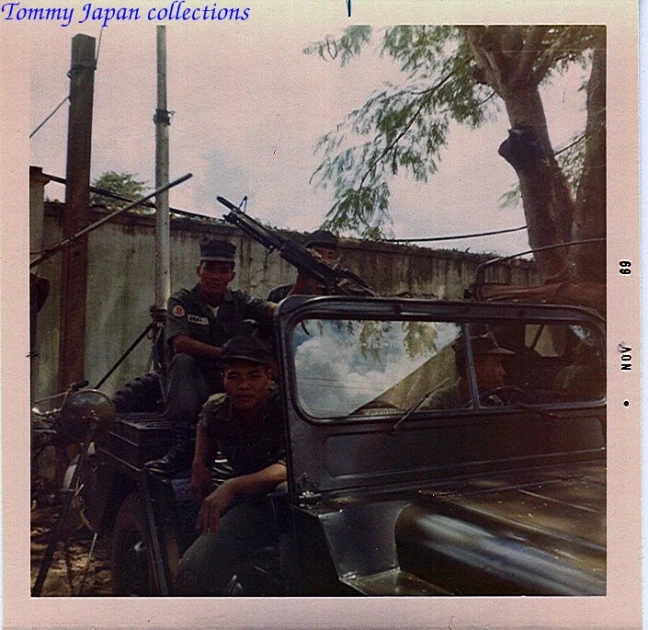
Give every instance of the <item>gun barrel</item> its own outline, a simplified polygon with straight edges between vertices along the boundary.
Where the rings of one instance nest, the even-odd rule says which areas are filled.
[[[230,201],[218,195],[217,200],[231,211],[222,217],[228,222],[243,230],[247,234],[256,240],[271,251],[278,249],[282,249],[285,239],[274,231],[264,226],[256,220],[243,212]]]
[[[282,258],[297,268],[300,272],[304,272],[324,285],[329,293],[336,294],[350,294],[375,295],[360,278],[348,270],[337,267],[332,267],[318,257],[314,256],[307,248],[289,238],[279,234],[271,228],[267,228],[253,218],[243,212],[230,201],[218,195],[217,200],[231,211],[222,218],[238,227],[270,251],[278,250]]]
[[[217,196],[217,201],[226,206],[229,210],[233,211],[237,211],[240,212],[240,209],[231,202],[225,198],[221,196]]]

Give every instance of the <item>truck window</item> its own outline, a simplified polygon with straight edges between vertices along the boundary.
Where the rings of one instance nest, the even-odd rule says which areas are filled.
[[[604,352],[599,334],[586,326],[567,322],[483,321],[475,322],[306,319],[297,324],[293,331],[293,343],[297,399],[303,411],[315,419],[362,418],[374,416],[401,415],[411,409],[414,414],[450,410],[473,410],[503,406],[550,405],[604,400],[606,390]]]
[[[460,333],[460,326],[452,322],[329,320],[312,319],[301,322],[294,329],[293,344],[298,397],[300,405],[307,414],[316,418],[329,418],[402,413],[420,397],[437,387],[442,387],[455,379],[455,366],[450,346]]]
[[[550,404],[568,402],[584,402],[604,399],[606,386],[604,347],[597,333],[587,326],[564,323],[545,322],[541,323],[517,321],[504,324],[498,321],[481,324],[481,331],[490,331],[495,337],[499,346],[510,352],[501,356],[501,362],[504,373],[502,382],[498,384],[478,382],[480,404],[488,405],[486,389],[504,389],[496,395],[512,402],[534,404]]]

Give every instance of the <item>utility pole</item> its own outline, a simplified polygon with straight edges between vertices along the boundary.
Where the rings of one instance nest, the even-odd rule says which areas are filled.
[[[168,184],[169,178],[169,137],[170,113],[167,109],[167,79],[166,56],[166,26],[157,26],[157,107],[154,118],[156,130],[156,172],[155,176],[156,190]],[[167,300],[170,294],[170,226],[168,189],[156,196],[156,225],[157,229],[155,266],[156,272],[156,285],[155,304],[157,309],[161,310],[166,308]]]
[[[88,220],[92,125],[95,62],[95,38],[80,34],[72,38],[70,81],[70,104],[68,122],[67,164],[66,175],[66,199],[63,226],[63,237],[71,236],[87,226]],[[87,238],[81,238],[76,244],[65,251],[62,258],[58,382],[60,391],[67,389],[72,382],[82,380],[84,376],[87,275],[88,252],[87,247]]]

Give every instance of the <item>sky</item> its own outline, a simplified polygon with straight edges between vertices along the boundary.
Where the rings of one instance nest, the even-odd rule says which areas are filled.
[[[247,194],[249,214],[270,225],[308,232],[319,227],[333,202],[332,191],[318,189],[309,181],[321,158],[314,151],[318,137],[331,130],[387,80],[397,82],[401,74],[395,64],[376,53],[378,41],[376,37],[359,57],[346,66],[303,54],[304,47],[328,34],[339,34],[345,25],[342,12],[338,21],[323,22],[295,16],[293,21],[266,20],[247,24],[168,24],[167,31],[168,109],[174,112],[170,129],[170,179],[192,172],[194,178],[170,191],[170,206],[210,216],[221,216],[225,210],[215,199],[219,194],[237,203]],[[155,127],[152,119],[156,105],[156,27],[150,22],[111,23],[101,31],[100,23],[40,28],[31,48],[30,131],[36,128],[67,95],[72,36],[80,32],[96,38],[100,46],[96,73],[92,147],[92,180],[108,170],[132,173],[155,188]],[[436,174],[424,185],[401,175],[393,180],[390,207],[392,236],[400,238],[444,236],[524,226],[522,205],[515,209],[501,209],[499,198],[517,182],[513,169],[496,152],[507,135],[508,123],[503,112],[497,120],[475,131],[453,124]],[[565,145],[585,123],[584,92],[577,89],[582,73],[578,69],[542,92],[554,148]],[[53,175],[65,177],[68,112],[67,103],[30,140],[30,163]],[[502,236],[429,244],[433,246],[511,254],[529,248],[525,231]],[[51,198],[64,198],[63,186],[49,183],[45,193]]]

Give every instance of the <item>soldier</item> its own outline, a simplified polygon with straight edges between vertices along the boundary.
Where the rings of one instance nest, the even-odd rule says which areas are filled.
[[[474,367],[479,393],[496,389],[504,385],[505,371],[503,364],[503,356],[516,354],[515,353],[499,346],[493,333],[489,332],[482,335],[471,336],[470,341],[473,352]],[[470,400],[468,380],[468,374],[463,340],[460,336],[454,343],[455,361],[459,379],[452,385],[439,391],[421,405],[421,409],[459,409],[465,406]],[[485,402],[489,405],[502,405],[502,401],[493,396]]]
[[[271,504],[265,496],[286,481],[285,451],[283,413],[278,390],[272,385],[269,355],[257,341],[251,338],[237,337],[228,342],[223,349],[222,360],[224,364],[223,380],[225,392],[211,396],[204,407],[199,421],[192,470],[191,488],[197,500],[202,503],[196,525],[203,533],[184,554],[179,565],[175,591],[176,595],[222,595],[237,566],[256,549],[269,545],[277,539]],[[213,490],[210,475],[210,465],[218,450],[225,455],[235,475]]]
[[[317,230],[310,235],[306,242],[305,247],[320,256],[324,261],[333,267],[338,262],[338,240],[336,236],[330,232],[325,230]],[[275,303],[279,302],[290,294],[301,295],[321,295],[323,291],[320,284],[306,273],[300,272],[295,283],[278,287],[272,290],[268,296],[268,301]]]
[[[195,423],[201,407],[210,394],[222,391],[221,356],[226,342],[243,331],[245,320],[269,321],[276,305],[239,290],[232,290],[228,286],[235,276],[235,246],[227,241],[206,239],[201,245],[200,262],[196,270],[199,281],[192,289],[180,289],[169,298],[167,312],[166,339],[173,354],[170,371],[165,415],[173,424],[174,442],[170,451],[160,459],[147,462],[146,467],[153,472],[172,474],[188,468],[192,457],[190,439],[191,425]]]

